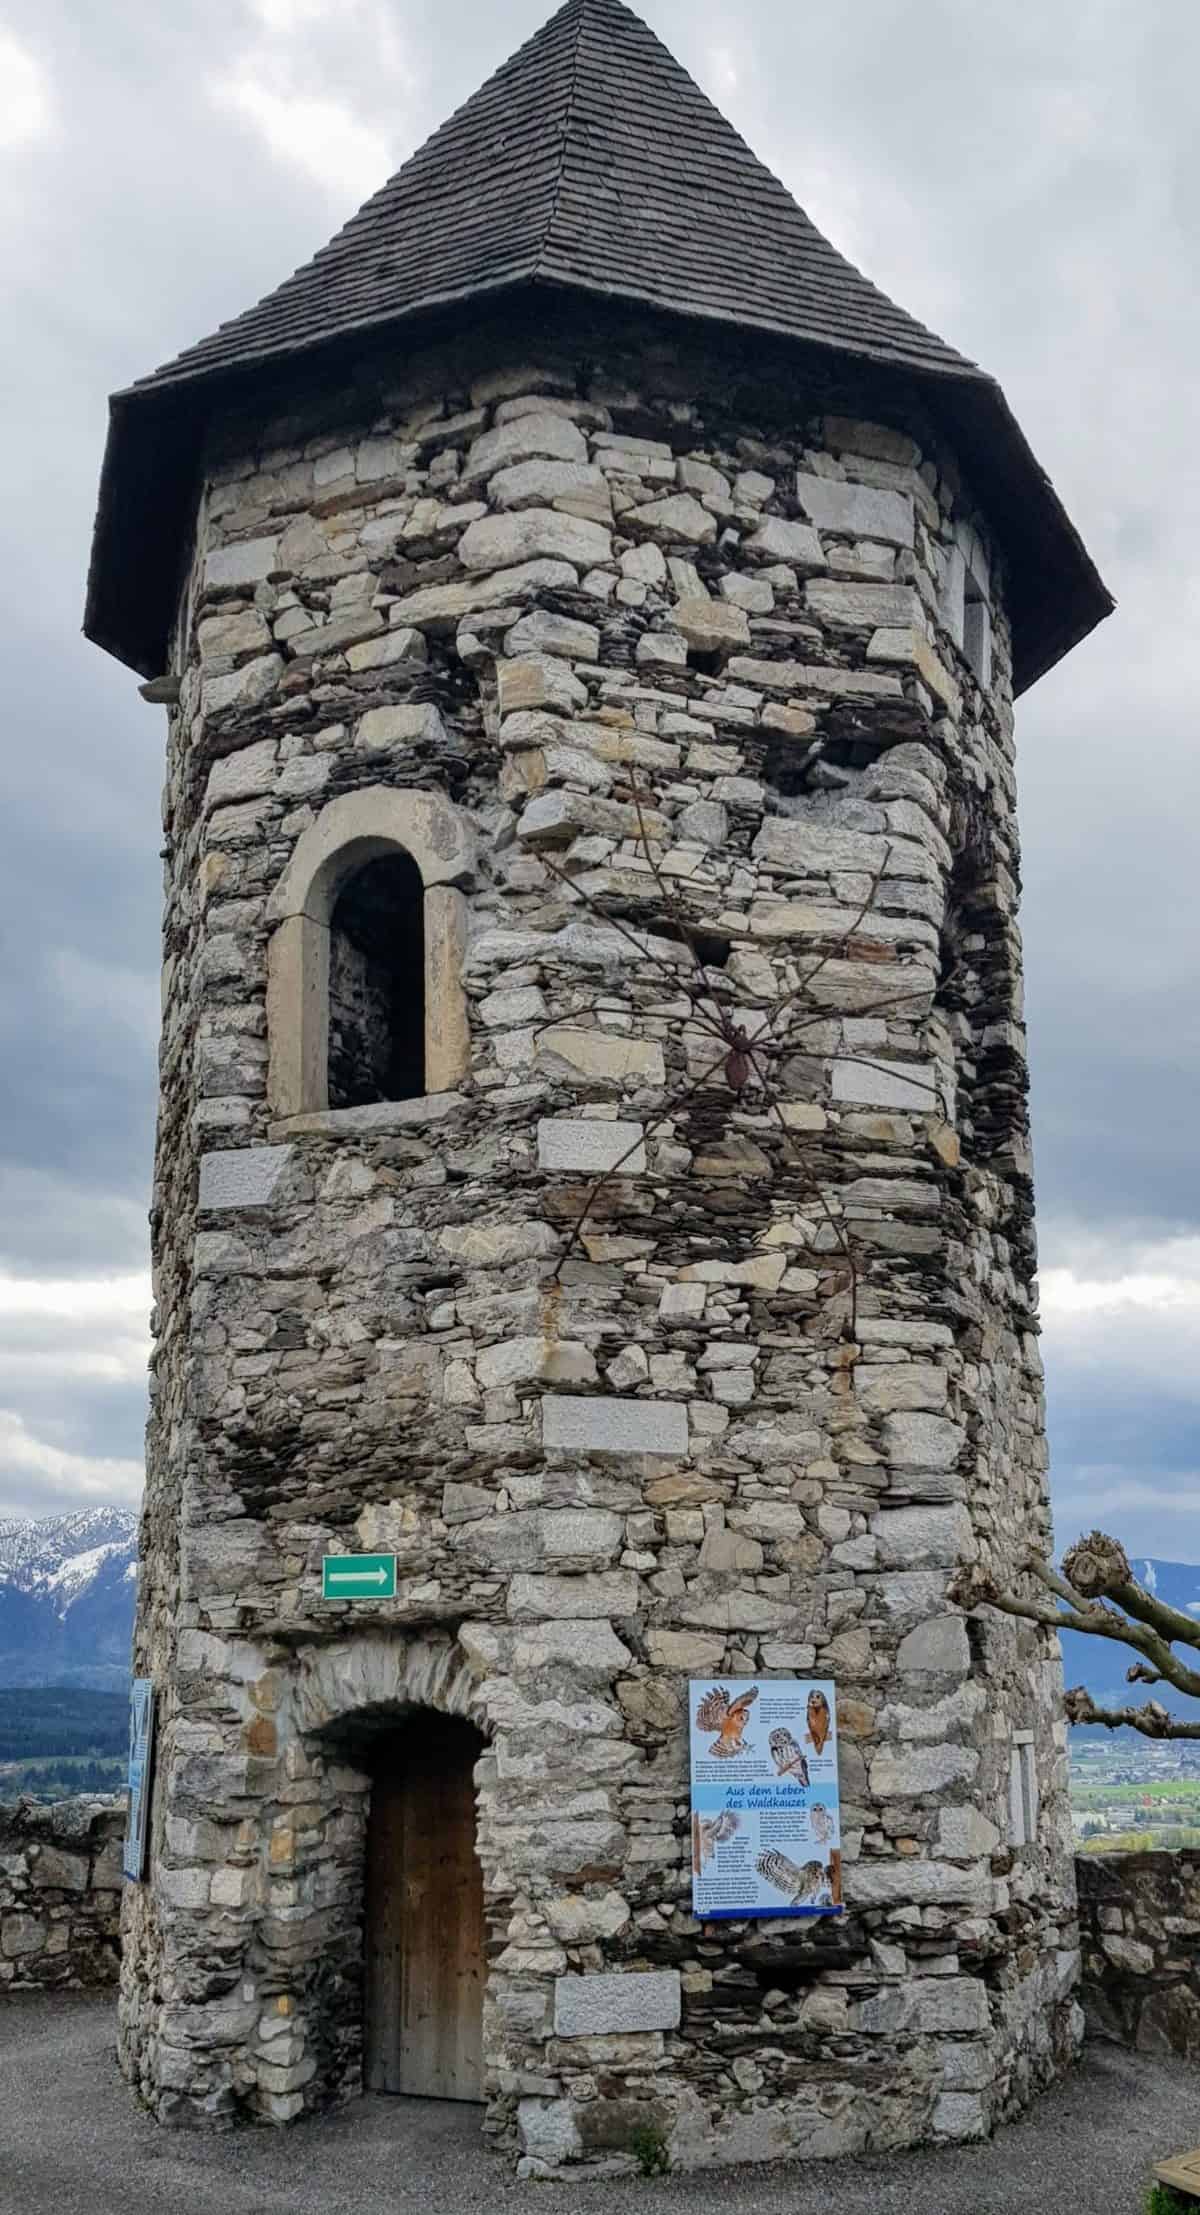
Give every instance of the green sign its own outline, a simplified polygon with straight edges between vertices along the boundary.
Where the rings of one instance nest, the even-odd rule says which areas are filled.
[[[323,1558],[323,1597],[327,1599],[392,1599],[396,1592],[396,1559],[395,1555],[372,1554]]]

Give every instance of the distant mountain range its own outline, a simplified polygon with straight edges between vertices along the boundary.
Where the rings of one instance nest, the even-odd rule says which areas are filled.
[[[92,1690],[123,1690],[128,1683],[136,1589],[137,1513],[130,1508],[102,1507],[40,1520],[0,1520],[0,1686],[72,1685]]]
[[[0,1520],[0,1686],[74,1685],[91,1690],[123,1690],[128,1681],[136,1591],[137,1514],[131,1508],[103,1507],[40,1520]],[[1063,1635],[1066,1684],[1084,1683],[1101,1706],[1122,1706],[1154,1697],[1176,1713],[1188,1713],[1191,1704],[1168,1686],[1150,1689],[1126,1683],[1124,1670],[1137,1658],[1131,1650],[1076,1634]],[[1135,1576],[1167,1603],[1200,1619],[1200,1567],[1141,1557],[1132,1563]]]

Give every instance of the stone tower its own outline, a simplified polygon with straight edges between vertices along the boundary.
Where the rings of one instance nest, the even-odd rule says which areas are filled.
[[[460,2079],[529,2170],[621,2158],[644,2127],[683,2165],[975,2137],[1016,2108],[1072,2055],[1076,1950],[1058,1658],[1036,1629],[962,1614],[947,1594],[961,1564],[1011,1561],[1047,1524],[1017,903],[1012,700],[1109,611],[1103,586],[993,382],[850,268],[621,0],[571,0],[313,259],[262,303],[113,401],[86,626],[169,706],[162,1093],[153,1216],[157,1333],[136,1666],[158,1689],[149,1877],[127,1897],[120,2039],[126,2073],[163,2120],[291,2119],[362,2088],[365,1978],[384,1945],[368,1862],[373,1809],[443,1741],[468,1765],[462,1927],[477,1915],[483,2046]],[[689,1908],[687,1676],[830,1676],[840,1693],[845,1913],[839,1920],[698,1923]],[[323,1598],[325,1555],[395,1554],[394,1598]]]

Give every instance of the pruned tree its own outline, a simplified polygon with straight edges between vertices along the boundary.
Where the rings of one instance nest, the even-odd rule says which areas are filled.
[[[1189,1667],[1173,1649],[1179,1644],[1200,1653],[1200,1620],[1163,1603],[1134,1578],[1125,1550],[1112,1537],[1095,1530],[1067,1550],[1059,1572],[1041,1554],[1029,1553],[1022,1568],[1032,1591],[1003,1591],[989,1573],[976,1567],[960,1570],[950,1593],[957,1603],[971,1610],[983,1606],[1060,1631],[1074,1631],[1127,1646],[1143,1657],[1126,1670],[1126,1682],[1148,1685],[1168,1683],[1187,1696],[1200,1700],[1200,1668]],[[1200,1739],[1200,1719],[1174,1718],[1159,1701],[1108,1709],[1098,1707],[1084,1687],[1071,1688],[1064,1697],[1069,1722],[1116,1729],[1125,1725],[1152,1739]]]

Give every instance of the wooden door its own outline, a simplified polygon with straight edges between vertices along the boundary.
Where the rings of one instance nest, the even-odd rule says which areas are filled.
[[[468,1723],[431,1713],[424,1713],[386,1745],[374,1771],[367,1843],[365,2082],[370,2091],[476,2102],[482,2099],[482,2004],[484,1977],[483,1877],[475,1851],[474,1767],[483,1741]]]

